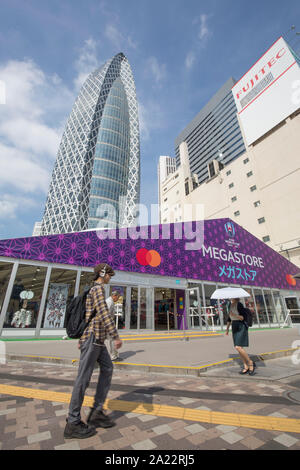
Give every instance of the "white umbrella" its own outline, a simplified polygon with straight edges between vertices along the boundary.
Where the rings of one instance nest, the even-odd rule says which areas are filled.
[[[250,294],[245,291],[244,289],[237,287],[225,287],[227,288],[223,288],[215,290],[211,297],[211,299],[230,299],[235,298],[250,297]]]

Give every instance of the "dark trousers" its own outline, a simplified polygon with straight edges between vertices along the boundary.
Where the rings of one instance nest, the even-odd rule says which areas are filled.
[[[89,385],[90,381],[96,362],[98,362],[100,369],[97,387],[94,399],[94,408],[100,411],[102,408],[110,388],[113,371],[113,364],[105,345],[98,345],[94,343],[94,336],[92,333],[89,338],[82,344],[80,350],[81,352],[78,373],[73,390],[69,409],[68,422],[75,424],[79,423],[81,419],[81,409],[84,398],[85,392]]]

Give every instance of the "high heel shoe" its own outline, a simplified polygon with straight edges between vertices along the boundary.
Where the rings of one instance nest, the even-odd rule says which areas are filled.
[[[240,375],[244,375],[248,373],[249,373],[249,367],[248,369],[244,369],[239,372]]]
[[[252,366],[249,366],[249,375],[254,375],[255,370],[256,366],[255,362],[253,360],[253,362]]]

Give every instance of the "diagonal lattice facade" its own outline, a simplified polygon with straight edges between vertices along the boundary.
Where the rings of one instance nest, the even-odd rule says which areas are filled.
[[[136,225],[135,213],[140,195],[140,145],[138,111],[134,80],[129,63],[124,54],[120,53],[89,75],[82,87],[67,122],[59,148],[46,203],[42,224],[42,235],[59,233],[74,232],[105,226],[104,222],[108,220],[110,228],[114,225],[108,214],[102,215],[104,206],[115,208],[116,226],[121,227]]]

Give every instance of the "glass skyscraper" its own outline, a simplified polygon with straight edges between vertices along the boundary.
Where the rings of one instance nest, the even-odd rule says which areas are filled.
[[[239,123],[237,117],[237,110],[231,89],[236,82],[233,78],[230,78],[180,134],[175,142],[176,165],[180,165],[179,146],[184,140],[188,146],[190,166],[191,173],[197,174],[199,184],[205,182],[209,177],[207,165],[215,159],[227,164],[245,152],[245,147]]]
[[[68,119],[58,152],[47,199],[42,224],[42,234],[64,233],[97,228],[107,228],[128,227],[136,224],[136,206],[139,202],[140,192],[140,145],[138,111],[134,80],[128,60],[123,53],[119,53],[101,67],[89,75],[82,87]]]

